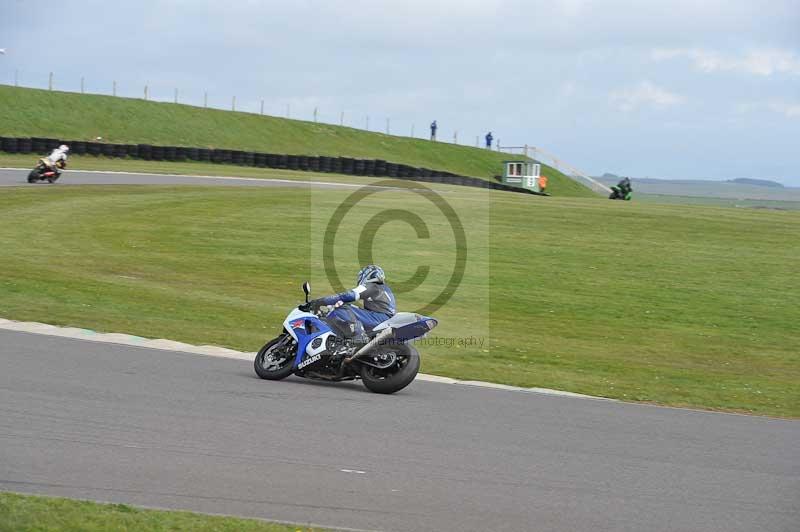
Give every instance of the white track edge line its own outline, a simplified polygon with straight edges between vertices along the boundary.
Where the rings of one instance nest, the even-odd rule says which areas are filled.
[[[29,333],[103,343],[108,343],[167,351],[187,353],[241,360],[253,360],[256,352],[243,352],[211,345],[195,345],[164,339],[152,339],[123,333],[99,333],[92,330],[74,327],[63,327],[37,322],[22,322],[0,318],[0,330]],[[618,401],[613,399],[544,388],[528,388],[481,381],[469,381],[419,373],[417,380],[432,382],[510,391],[608,401]]]
[[[348,183],[342,183],[318,181],[308,181],[300,179],[262,178],[247,177],[227,176],[219,176],[187,174],[152,173],[103,170],[71,170],[64,173],[72,172],[79,173],[104,174],[127,175],[155,177],[181,177],[203,179],[217,179],[228,180],[251,181],[267,181],[296,184],[321,185],[338,186],[359,188],[365,186],[373,186],[367,184],[363,185]],[[13,167],[0,167],[0,170],[6,170],[27,171],[30,169]],[[395,187],[376,187],[377,188],[397,188]]]
[[[293,184],[327,186],[349,188],[370,188],[392,190],[409,190],[414,191],[423,190],[435,190],[433,189],[427,189],[396,187],[368,184],[362,184],[316,181],[308,181],[301,179],[263,178],[228,176],[219,176],[187,174],[151,173],[102,170],[71,170],[63,172],[66,173],[70,172],[80,173],[126,175],[154,177],[180,177],[198,179],[215,179],[237,181],[270,182]],[[0,170],[28,171],[30,169],[14,167],[0,167]],[[164,183],[164,185],[172,185],[169,183]],[[438,192],[448,192],[446,191],[435,191]]]

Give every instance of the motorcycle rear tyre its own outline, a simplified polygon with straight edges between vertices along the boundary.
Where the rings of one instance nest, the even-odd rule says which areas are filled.
[[[276,370],[268,370],[262,366],[262,361],[268,350],[276,343],[284,339],[280,336],[266,343],[258,352],[254,360],[254,368],[257,375],[261,378],[267,380],[283,380],[294,372],[293,361],[291,355],[286,365]]]
[[[383,346],[376,348],[378,350],[386,348],[395,350],[399,356],[405,356],[407,359],[405,366],[391,376],[384,378],[374,375],[374,368],[366,365],[362,365],[361,372],[361,377],[364,384],[367,389],[375,393],[386,394],[392,394],[408,386],[415,378],[419,370],[420,364],[420,357],[415,348],[407,344],[403,344],[398,346]]]

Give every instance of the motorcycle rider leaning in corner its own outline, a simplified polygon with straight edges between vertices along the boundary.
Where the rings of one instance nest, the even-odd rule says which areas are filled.
[[[353,338],[357,341],[366,341],[365,327],[369,329],[388,319],[396,314],[396,301],[393,292],[385,282],[385,274],[382,268],[376,265],[367,265],[359,271],[356,278],[357,286],[349,291],[313,300],[308,303],[308,307],[315,308],[325,305],[333,305],[337,307],[327,315],[327,321],[345,335]],[[348,304],[359,300],[363,301],[364,308]]]
[[[64,168],[66,165],[69,149],[68,145],[61,145],[52,151],[50,155],[41,159],[41,160],[49,169]]]

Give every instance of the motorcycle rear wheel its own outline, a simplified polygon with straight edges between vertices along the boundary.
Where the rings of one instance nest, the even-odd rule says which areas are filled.
[[[288,341],[287,335],[282,335],[272,340],[263,346],[256,355],[254,362],[254,368],[256,373],[260,378],[268,380],[281,380],[292,374],[294,370],[293,364],[294,354],[291,349],[292,343]]]
[[[392,394],[406,387],[415,379],[420,367],[420,357],[415,348],[407,344],[385,345],[375,348],[376,352],[393,351],[398,361],[389,368],[379,369],[362,363],[361,372],[361,378],[366,388],[375,393],[386,394]]]

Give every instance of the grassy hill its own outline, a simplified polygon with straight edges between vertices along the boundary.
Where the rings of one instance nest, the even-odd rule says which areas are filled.
[[[111,143],[142,143],[247,150],[277,153],[374,158],[490,179],[502,170],[501,162],[513,156],[488,150],[368,132],[352,128],[238,112],[202,108],[186,105],[98,95],[89,95],[4,86],[0,85],[0,136],[36,136],[83,140],[91,140],[98,136]],[[556,196],[592,197],[595,193],[544,164],[542,172],[549,177],[549,191]]]

